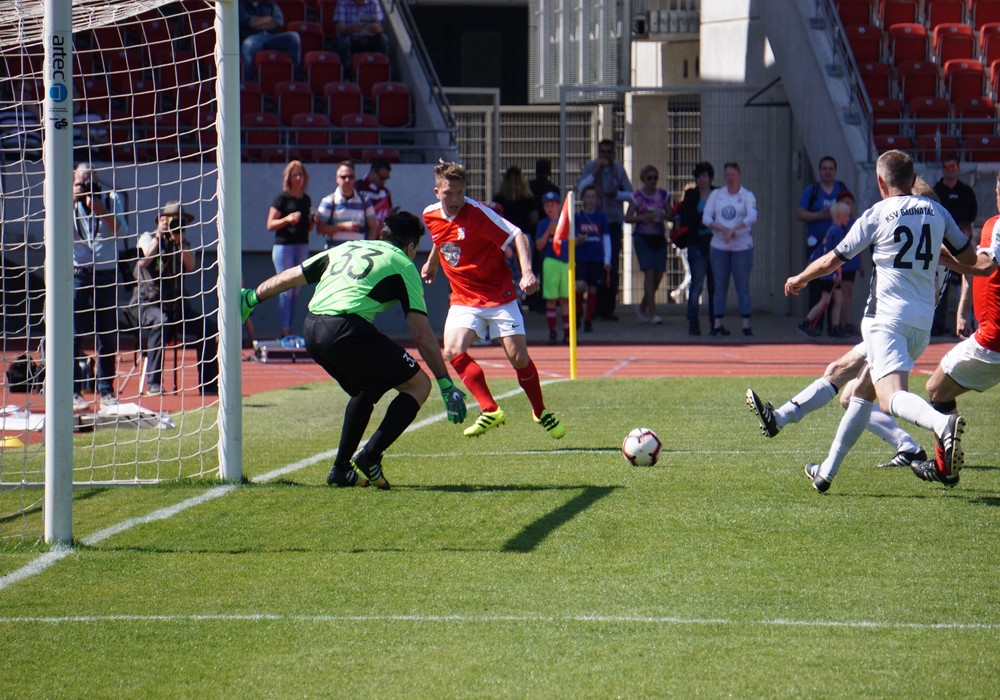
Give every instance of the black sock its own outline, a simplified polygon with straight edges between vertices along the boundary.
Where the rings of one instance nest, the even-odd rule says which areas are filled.
[[[420,408],[420,404],[411,396],[405,393],[399,393],[390,404],[380,425],[368,441],[365,450],[376,464],[380,461],[383,453],[406,429],[412,423]]]
[[[348,464],[356,451],[373,412],[374,405],[364,393],[351,398],[345,409],[343,425],[335,464],[343,466]]]

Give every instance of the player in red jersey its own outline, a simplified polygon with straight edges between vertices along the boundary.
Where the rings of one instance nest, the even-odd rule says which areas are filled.
[[[964,339],[945,355],[928,381],[926,387],[931,404],[938,412],[952,414],[957,412],[956,397],[970,390],[982,392],[1000,383],[1000,272],[997,267],[1000,256],[1000,214],[987,220],[983,226],[975,264],[971,266],[963,266],[943,255],[941,262],[951,269],[964,275],[957,314],[956,330]],[[935,460],[911,464],[914,473],[922,479],[934,481],[944,481],[940,476],[943,456],[939,447]],[[973,333],[969,321],[970,304],[980,327]],[[1000,176],[995,189],[997,206],[1000,210]]]
[[[424,210],[423,219],[433,241],[433,247],[421,271],[425,283],[432,283],[438,269],[442,265],[451,287],[450,307],[444,330],[444,358],[449,361],[480,405],[481,412],[474,425],[464,431],[465,436],[477,436],[505,422],[505,413],[497,404],[487,384],[483,370],[466,351],[476,338],[499,337],[520,384],[532,406],[533,418],[557,440],[565,435],[565,428],[553,414],[545,408],[537,369],[528,354],[524,322],[511,272],[504,255],[504,248],[513,242],[521,267],[520,290],[528,296],[537,290],[539,284],[531,268],[531,242],[521,230],[488,208],[465,196],[466,173],[460,164],[441,161],[434,169],[436,202]]]

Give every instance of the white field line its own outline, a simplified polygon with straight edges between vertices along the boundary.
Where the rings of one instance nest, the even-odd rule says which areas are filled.
[[[236,487],[232,483],[213,487],[204,493],[171,506],[159,509],[146,515],[126,520],[85,537],[81,542],[87,546],[93,546],[110,537],[138,525],[165,519],[220,496],[227,494]],[[0,591],[20,581],[42,572],[75,551],[72,547],[57,546],[19,569],[0,577]],[[336,449],[322,452],[264,474],[254,479],[254,483],[265,483],[325,460],[335,457]],[[442,412],[410,425],[406,432],[419,429],[437,422],[445,418],[447,413]],[[517,394],[522,390],[518,388],[496,397],[501,400]]]
[[[575,615],[466,615],[460,614],[438,615],[403,614],[363,615],[294,615],[259,613],[241,614],[137,615],[93,615],[0,617],[0,624],[35,624],[58,625],[77,623],[128,622],[213,622],[278,621],[321,624],[400,622],[418,624],[438,624],[442,623],[473,624],[507,623],[522,624],[576,623],[585,624],[629,624],[663,626],[747,626],[821,628],[901,629],[928,630],[991,631],[1000,629],[1000,623],[958,622],[897,622],[866,620],[859,621],[766,619],[750,620],[723,618],[689,618],[674,616]]]
[[[603,376],[608,377],[612,376],[619,371],[623,369],[636,360],[634,356],[621,362],[615,366],[605,372]]]

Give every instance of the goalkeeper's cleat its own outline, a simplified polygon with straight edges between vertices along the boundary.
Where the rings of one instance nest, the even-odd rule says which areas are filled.
[[[334,464],[331,468],[327,478],[327,485],[335,485],[339,487],[367,487],[369,483],[368,479],[361,475],[352,465],[342,466]]]
[[[390,490],[390,484],[383,474],[381,464],[377,461],[372,460],[369,454],[363,448],[357,452],[352,460],[354,467],[375,487],[382,490]]]
[[[482,411],[473,425],[463,431],[464,435],[470,437],[480,436],[489,430],[505,423],[505,415],[504,410],[498,407],[495,411]]]
[[[551,411],[545,410],[540,417],[533,416],[534,421],[541,424],[550,435],[555,439],[560,439],[566,435],[566,429]]]
[[[831,482],[819,475],[820,465],[812,463],[808,463],[805,468],[805,473],[812,481],[814,488],[820,493],[824,493],[830,489]]]
[[[943,453],[943,458],[938,466],[941,474],[950,477],[955,477],[955,484],[958,480],[957,476],[964,462],[964,455],[961,445],[961,437],[965,428],[965,420],[960,416],[951,413],[948,417],[948,423],[946,429],[937,438],[937,445]]]
[[[960,475],[956,473],[948,475],[942,473],[936,460],[913,461],[909,466],[917,478],[927,481],[941,483],[950,488],[955,486],[959,483]]]
[[[880,468],[903,467],[909,466],[915,462],[926,460],[927,456],[923,448],[918,448],[918,450],[912,452],[899,450],[891,460],[875,465]]]
[[[748,407],[758,418],[761,431],[765,437],[774,437],[779,433],[780,429],[777,425],[773,405],[769,402],[763,402],[752,389],[748,389],[746,395],[746,402]]]

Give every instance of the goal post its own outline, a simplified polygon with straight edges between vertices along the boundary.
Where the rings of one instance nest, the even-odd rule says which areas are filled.
[[[2,214],[2,363],[6,372],[20,363],[44,365],[44,393],[5,381],[0,429],[0,541],[42,538],[49,543],[72,542],[73,487],[139,484],[182,478],[242,479],[242,326],[238,300],[241,283],[240,86],[238,0],[41,0],[0,6],[0,185]],[[88,194],[74,189],[74,169],[89,165]],[[138,248],[156,273],[143,273]]]

